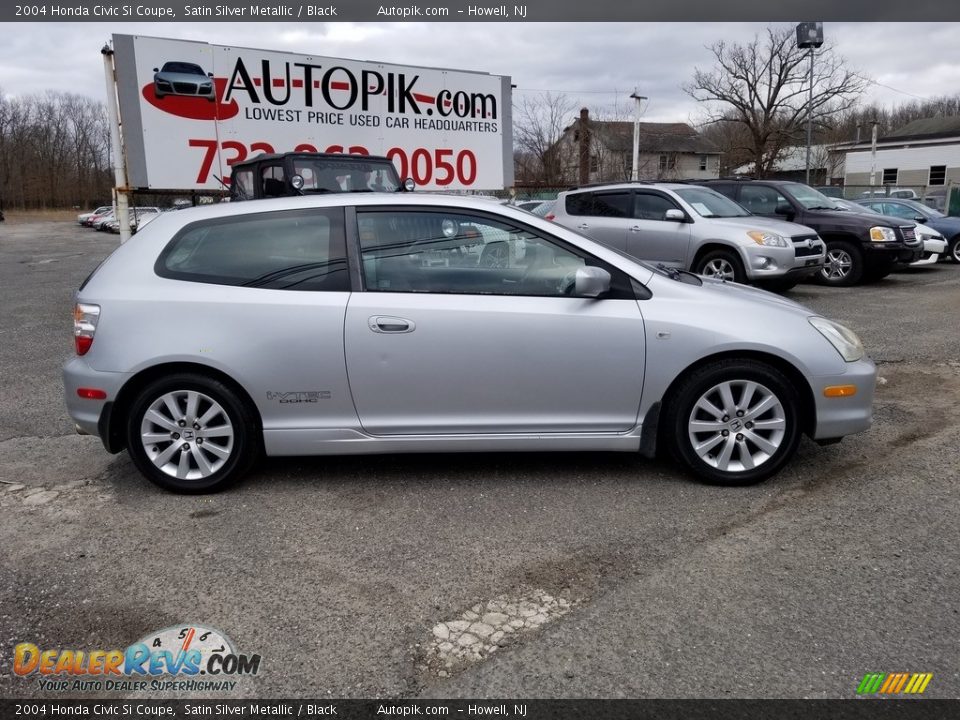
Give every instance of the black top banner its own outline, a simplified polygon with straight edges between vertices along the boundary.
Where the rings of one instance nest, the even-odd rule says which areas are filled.
[[[523,3],[467,2],[463,0],[392,3],[370,0],[311,1],[291,0],[193,0],[185,3],[178,0],[123,0],[119,2],[87,0],[57,0],[21,3],[0,5],[0,21],[9,22],[246,22],[392,22],[575,22],[674,21],[719,22],[728,21],[795,22],[803,20],[830,21],[960,21],[960,3],[937,0],[915,0],[907,4],[901,0],[783,0],[772,2],[768,0],[673,0],[667,3],[656,0],[538,0]]]

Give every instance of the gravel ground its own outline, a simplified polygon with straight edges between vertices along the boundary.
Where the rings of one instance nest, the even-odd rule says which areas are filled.
[[[241,485],[221,495],[185,498],[160,491],[141,478],[125,455],[109,456],[95,438],[75,436],[63,407],[60,366],[71,350],[70,311],[73,291],[118,240],[62,221],[0,225],[0,372],[0,697],[58,697],[12,672],[12,646],[23,641],[47,648],[114,649],[171,625],[192,622],[218,627],[242,652],[262,654],[260,674],[241,678],[229,697],[851,697],[866,672],[933,672],[926,696],[959,697],[960,583],[957,542],[960,412],[960,266],[943,264],[900,272],[877,284],[845,290],[802,285],[788,295],[860,332],[882,375],[872,430],[825,449],[803,440],[796,460],[775,479],[758,487],[726,489],[693,484],[671,463],[618,454],[445,455],[282,459],[264,462]]]

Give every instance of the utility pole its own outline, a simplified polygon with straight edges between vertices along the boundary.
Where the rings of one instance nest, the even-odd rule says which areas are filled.
[[[632,168],[631,175],[631,180],[635,182],[639,180],[639,141],[640,129],[641,107],[642,101],[649,99],[645,96],[640,95],[636,87],[630,97],[636,101],[633,135]]]
[[[871,188],[875,185],[877,141],[878,137],[878,121],[875,119],[871,121],[872,130],[871,139],[871,160],[870,183]]]
[[[823,42],[823,22],[805,22],[797,25],[797,47],[801,49],[809,49],[809,82],[806,135],[806,184],[810,184],[812,136],[813,94],[814,72],[814,50],[822,46]]]

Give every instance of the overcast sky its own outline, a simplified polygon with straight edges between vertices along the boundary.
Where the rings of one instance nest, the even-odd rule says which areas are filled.
[[[719,39],[743,43],[765,28],[765,24],[651,23],[458,23],[452,24],[358,23],[197,23],[19,23],[0,25],[0,91],[9,96],[53,90],[70,91],[102,99],[105,91],[100,49],[113,33],[201,40],[213,43],[357,59],[482,71],[512,76],[516,95],[546,91],[566,93],[579,104],[594,108],[627,103],[634,86],[651,99],[643,118],[652,121],[698,121],[702,116],[696,104],[682,92],[681,85],[690,79],[695,67],[710,68],[711,58],[705,47]],[[913,99],[960,92],[960,23],[826,23],[825,34],[852,66],[873,80],[866,99],[894,105]]]

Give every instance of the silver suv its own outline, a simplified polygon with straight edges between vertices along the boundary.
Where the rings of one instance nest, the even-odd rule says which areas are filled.
[[[640,259],[741,283],[763,283],[777,289],[788,289],[805,277],[815,274],[825,262],[825,245],[814,230],[801,225],[755,216],[733,201],[708,188],[680,183],[622,183],[580,188],[561,193],[549,219]]]

